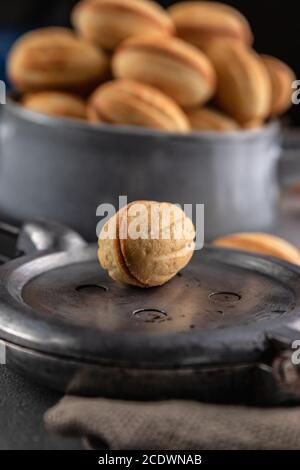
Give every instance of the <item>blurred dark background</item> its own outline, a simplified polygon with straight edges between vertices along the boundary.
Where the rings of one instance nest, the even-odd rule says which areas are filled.
[[[223,2],[238,8],[247,17],[251,24],[255,35],[255,47],[259,52],[272,54],[288,63],[295,71],[297,78],[300,78],[300,61],[298,61],[298,53],[300,53],[300,37],[299,33],[300,15],[300,2],[293,0],[227,0]],[[26,30],[45,25],[69,25],[70,10],[78,0],[48,0],[44,3],[40,0],[2,0],[1,4],[0,27],[0,42],[1,68],[0,74],[2,79],[4,78],[4,62],[7,51],[16,37]],[[294,106],[290,113],[294,123],[300,125],[300,106]],[[160,0],[161,5],[168,6],[177,2],[170,0]]]

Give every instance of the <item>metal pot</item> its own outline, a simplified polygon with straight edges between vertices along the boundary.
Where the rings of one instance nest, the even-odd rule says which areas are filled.
[[[96,126],[83,122],[48,117],[25,110],[16,103],[10,100],[3,108],[2,143],[0,174],[0,218],[16,223],[35,218],[51,219],[66,224],[79,232],[89,241],[94,240],[97,222],[96,209],[102,203],[118,204],[118,195],[128,195],[128,200],[149,199],[185,204],[205,204],[205,228],[207,240],[225,233],[243,230],[261,230],[270,227],[275,219],[278,190],[277,175],[277,163],[279,155],[279,126],[273,123],[261,129],[228,133],[202,132],[189,135],[180,135],[128,127]]]

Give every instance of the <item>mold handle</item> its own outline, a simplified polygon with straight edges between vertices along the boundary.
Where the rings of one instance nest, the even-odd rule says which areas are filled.
[[[20,228],[0,221],[0,229],[1,245],[5,254],[3,257],[2,262],[8,261],[13,258],[33,253],[47,250],[60,251],[67,251],[84,247],[87,243],[78,233],[63,225],[53,222],[48,222],[39,220],[26,223]]]

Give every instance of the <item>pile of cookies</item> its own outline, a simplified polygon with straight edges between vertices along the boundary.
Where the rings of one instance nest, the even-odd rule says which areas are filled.
[[[18,40],[11,50],[8,60],[8,75],[15,88],[21,95],[21,102],[28,109],[45,114],[85,119],[97,124],[132,125],[173,132],[186,132],[204,130],[226,131],[260,127],[269,119],[283,114],[291,105],[292,83],[295,79],[293,71],[285,64],[274,57],[260,55],[253,50],[253,35],[249,24],[245,17],[232,7],[221,3],[206,1],[180,2],[165,10],[151,0],[82,0],[73,10],[71,19],[75,30],[55,27],[40,29],[26,34]]]

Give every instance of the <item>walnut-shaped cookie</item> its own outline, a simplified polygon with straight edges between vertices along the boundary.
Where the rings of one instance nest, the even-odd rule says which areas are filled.
[[[151,201],[136,201],[123,208],[105,224],[100,234],[98,255],[101,266],[106,270],[111,278],[122,283],[142,287],[161,286],[171,279],[189,263],[193,255],[195,247],[195,230],[192,222],[179,207],[169,203],[162,203]]]

